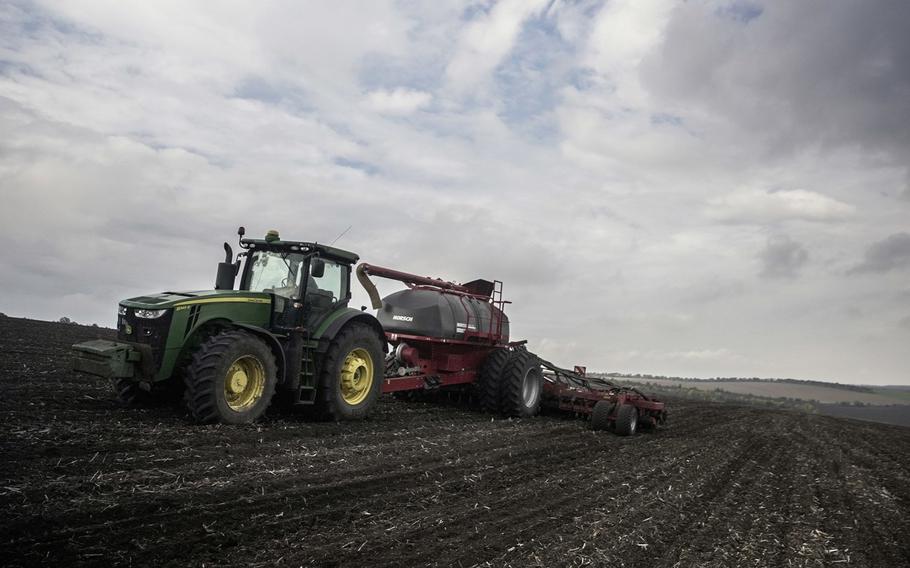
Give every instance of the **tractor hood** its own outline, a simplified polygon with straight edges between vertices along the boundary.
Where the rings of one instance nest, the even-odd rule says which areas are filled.
[[[231,290],[201,290],[203,291],[167,292],[136,297],[121,301],[121,305],[132,308],[145,309],[162,309],[173,308],[185,305],[222,302],[227,303],[263,303],[267,304],[271,302],[271,295],[267,293]]]

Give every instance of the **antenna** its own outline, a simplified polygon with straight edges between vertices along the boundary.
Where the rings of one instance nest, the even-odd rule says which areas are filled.
[[[329,246],[333,245],[333,244],[346,234],[352,227],[352,225],[349,225],[342,233],[331,242]]]

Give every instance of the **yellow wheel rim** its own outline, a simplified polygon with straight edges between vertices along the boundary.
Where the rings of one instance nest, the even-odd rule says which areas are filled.
[[[374,367],[372,357],[367,350],[360,348],[354,348],[346,357],[341,368],[340,385],[341,395],[344,402],[350,405],[356,405],[364,401],[370,393],[373,383]]]
[[[265,385],[265,370],[261,361],[253,356],[245,355],[235,360],[229,368],[225,379],[224,390],[225,398],[228,405],[233,411],[243,411],[255,405],[262,396]]]

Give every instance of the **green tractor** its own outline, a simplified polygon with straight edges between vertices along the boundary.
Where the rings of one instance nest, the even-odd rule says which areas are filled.
[[[262,415],[276,394],[289,404],[301,406],[317,418],[339,420],[363,418],[380,395],[387,346],[380,322],[371,314],[349,307],[352,266],[360,259],[355,253],[314,243],[281,240],[277,231],[271,231],[262,239],[246,239],[243,227],[238,230],[242,250],[235,260],[229,243],[224,244],[226,260],[219,263],[214,291],[166,292],[124,300],[119,305],[117,341],[97,340],[74,345],[74,370],[113,380],[118,400],[127,405],[139,404],[181,389],[192,419],[200,423],[250,423]],[[233,289],[239,272],[240,285]]]

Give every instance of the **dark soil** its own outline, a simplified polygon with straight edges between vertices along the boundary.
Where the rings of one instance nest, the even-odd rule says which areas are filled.
[[[910,566],[910,429],[806,414],[699,403],[673,403],[668,427],[628,438],[586,430],[584,421],[556,416],[504,421],[460,407],[383,399],[371,420],[357,423],[309,423],[292,415],[275,415],[253,426],[194,426],[180,408],[118,409],[107,384],[68,371],[70,343],[110,335],[110,330],[0,317],[0,416],[5,427],[0,442],[0,560],[10,566],[94,564],[98,565],[377,566]]]

